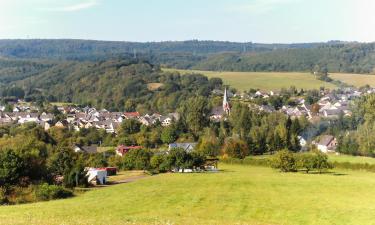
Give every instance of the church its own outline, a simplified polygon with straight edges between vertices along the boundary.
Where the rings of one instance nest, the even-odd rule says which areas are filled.
[[[218,106],[213,108],[210,115],[210,119],[211,121],[215,121],[217,122],[221,120],[227,116],[230,115],[230,105],[228,99],[227,89],[225,87],[223,98],[222,106]]]

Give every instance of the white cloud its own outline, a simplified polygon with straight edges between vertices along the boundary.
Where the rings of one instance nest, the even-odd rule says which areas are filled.
[[[234,5],[230,5],[226,7],[226,11],[234,13],[245,13],[262,14],[267,13],[280,6],[284,5],[298,2],[300,0],[253,0],[248,3],[238,4]]]

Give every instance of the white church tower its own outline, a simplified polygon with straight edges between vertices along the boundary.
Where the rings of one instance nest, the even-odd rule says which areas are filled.
[[[230,114],[230,107],[227,97],[227,89],[225,88],[223,100],[223,108],[224,112],[228,115]]]

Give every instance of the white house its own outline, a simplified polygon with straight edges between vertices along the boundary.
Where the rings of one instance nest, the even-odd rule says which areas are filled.
[[[317,144],[317,148],[322,152],[327,153],[331,152],[335,152],[337,145],[337,141],[335,137],[331,135],[323,135],[322,137],[321,135],[319,142]]]
[[[101,185],[106,183],[107,173],[106,169],[90,168],[88,168],[87,173],[87,178],[89,183],[98,184],[96,185],[100,184]]]

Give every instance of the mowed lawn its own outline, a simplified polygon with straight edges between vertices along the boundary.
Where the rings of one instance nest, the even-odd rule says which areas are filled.
[[[336,87],[335,85],[315,79],[315,77],[309,73],[295,72],[228,72],[210,71],[188,70],[166,69],[162,69],[165,71],[177,71],[181,73],[181,74],[198,73],[202,74],[210,78],[215,77],[223,79],[224,83],[233,87],[241,91],[248,90],[251,88],[263,90],[279,90],[282,88],[288,88],[293,85],[299,89],[319,89],[320,87],[324,87],[332,89]]]
[[[100,188],[70,199],[13,206],[0,206],[0,224],[30,224],[47,225],[62,224],[66,225],[117,224],[285,224],[314,224],[319,225],[330,224],[350,224],[357,225],[374,224],[375,196],[375,173],[344,170],[326,174],[280,173],[270,168],[221,164],[220,167],[225,171],[218,173],[194,174],[163,174],[139,180],[132,183],[117,185],[105,188]]]

